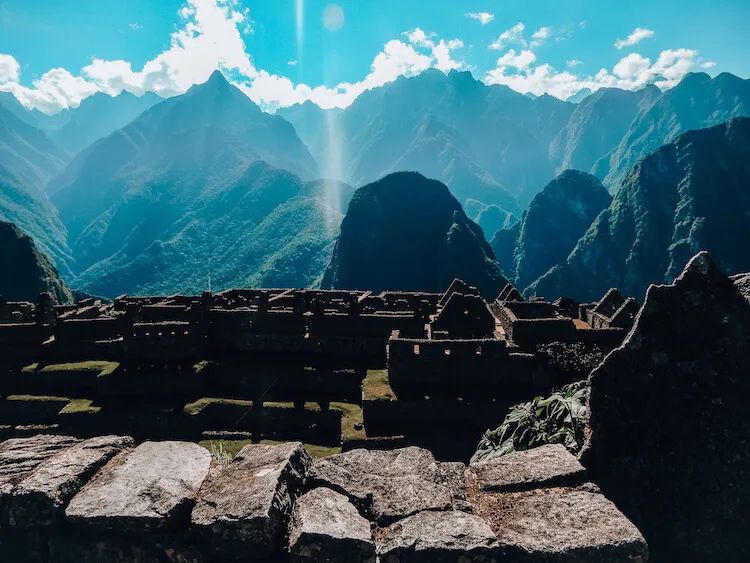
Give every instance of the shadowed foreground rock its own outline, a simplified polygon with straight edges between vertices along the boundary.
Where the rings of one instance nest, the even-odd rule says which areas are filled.
[[[129,438],[107,437],[83,441],[59,436],[39,436],[0,443],[0,475],[4,480],[0,508],[15,507],[16,526],[0,522],[0,561],[16,563],[374,563],[377,557],[383,563],[565,563],[600,562],[645,563],[648,550],[638,530],[591,484],[570,488],[549,488],[552,482],[580,482],[582,474],[571,453],[548,448],[484,462],[479,472],[460,463],[437,463],[429,451],[413,447],[388,451],[356,450],[313,462],[300,443],[246,445],[229,465],[210,461],[209,451],[195,444],[183,442],[146,442],[133,449]],[[45,502],[28,502],[22,511],[12,503],[16,490],[42,491]],[[507,490],[530,489],[523,492],[495,492],[481,489],[482,482],[497,483],[500,475]],[[558,469],[541,467],[553,462]]]
[[[622,346],[611,353],[590,376],[589,403],[591,436],[580,459],[591,477],[640,529],[648,541],[653,562],[750,561],[750,427],[750,304],[743,295],[745,276],[738,276],[735,283],[724,275],[706,252],[694,257],[672,285],[650,287],[634,327]]]
[[[302,563],[308,561],[326,561],[330,563],[345,563],[351,561],[375,563],[375,545],[373,541],[370,523],[360,515],[346,497],[328,488],[317,488],[300,497],[295,506],[294,517],[290,528],[289,549],[293,561]]]
[[[146,442],[106,467],[74,497],[66,511],[67,520],[72,524],[103,530],[150,531],[176,525],[189,514],[197,493],[208,473],[211,457],[209,451],[197,445],[183,442]]]
[[[258,444],[246,445],[230,464],[207,482],[192,513],[192,525],[200,536],[207,552],[225,560],[259,560],[271,556],[274,550],[279,548],[296,499],[312,461],[301,443],[295,442],[275,446]]]

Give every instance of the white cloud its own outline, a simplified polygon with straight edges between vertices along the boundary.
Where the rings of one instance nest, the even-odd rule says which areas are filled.
[[[20,65],[13,56],[0,53],[0,84],[11,82],[19,82],[20,78]]]
[[[711,61],[707,61],[703,63],[702,62],[701,67],[707,69],[712,68],[716,66],[716,63]]]
[[[435,59],[434,67],[444,72],[456,69],[460,69],[464,66],[463,62],[452,59],[451,51],[462,48],[464,45],[460,39],[455,39],[447,42],[441,40],[436,46],[432,48],[432,54]]]
[[[79,77],[72,76],[66,69],[56,68],[48,71],[38,80],[33,81],[33,88],[24,87],[16,82],[7,82],[0,85],[0,91],[10,91],[27,108],[36,108],[47,113],[54,113],[62,108],[71,107],[77,107],[83,99],[97,92],[96,86]]]
[[[619,50],[623,49],[624,47],[633,46],[639,43],[641,41],[652,37],[656,34],[653,30],[637,27],[625,40],[619,39],[615,42],[614,46]]]
[[[548,27],[542,27],[532,34],[532,41],[530,44],[531,47],[537,47],[541,45],[550,37],[551,33],[551,29]]]
[[[287,63],[288,66],[290,66],[294,67],[298,65],[298,61],[296,60],[289,60]]]
[[[559,71],[548,64],[520,66],[523,61],[517,60],[520,56],[499,59],[496,68],[486,74],[484,82],[488,84],[503,84],[522,93],[530,92],[537,95],[547,93],[564,100],[586,87],[593,91],[606,87],[613,87],[631,90],[637,90],[651,83],[663,89],[674,87],[696,64],[697,51],[687,49],[663,50],[655,62],[638,54],[631,54],[621,59],[613,68],[611,72],[603,68],[593,76],[578,75],[568,71]]]
[[[582,64],[582,61],[575,59],[570,60],[566,61],[566,66],[571,69],[576,67]]]
[[[492,50],[504,50],[507,43],[519,43],[526,47],[526,43],[523,38],[523,34],[525,27],[523,23],[520,22],[502,33],[488,48]]]
[[[510,49],[508,52],[497,60],[497,68],[503,68],[512,67],[518,69],[524,69],[528,67],[536,61],[536,56],[529,50],[524,50],[517,54],[514,49]]]
[[[422,47],[427,47],[431,48],[435,46],[434,40],[432,41],[431,37],[434,37],[435,33],[428,34],[418,27],[414,29],[409,31],[401,34],[405,36],[410,44]]]
[[[472,19],[479,21],[482,25],[486,25],[494,20],[495,15],[487,12],[471,12],[465,14],[466,17]]]
[[[141,25],[136,22],[128,24],[128,26],[130,29],[135,31],[140,30],[143,28],[142,25]]]

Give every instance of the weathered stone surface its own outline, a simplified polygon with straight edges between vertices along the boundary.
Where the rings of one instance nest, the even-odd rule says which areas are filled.
[[[207,475],[211,461],[210,452],[197,444],[165,441],[143,443],[130,452],[122,454],[111,461],[71,501],[66,511],[67,520],[76,525],[105,530],[115,529],[119,532],[150,531],[182,523],[187,518],[195,500],[197,492]]]
[[[279,549],[297,496],[312,463],[311,458],[300,442],[275,445],[252,444],[244,447],[227,467],[207,481],[193,510],[191,519],[194,528],[199,535],[208,552],[225,559],[260,560],[270,557],[275,550]]]
[[[470,507],[468,504],[466,494],[466,465],[461,462],[437,462],[438,468],[438,475],[440,483],[449,489],[452,497],[452,505],[454,510],[459,510],[470,511]]]
[[[346,497],[330,489],[321,487],[308,492],[296,501],[289,536],[289,551],[293,561],[308,562],[346,563],[353,561],[375,563],[375,546],[372,535],[370,523],[362,517]]]
[[[750,478],[750,343],[750,305],[735,284],[724,275],[706,252],[695,256],[672,285],[650,287],[633,329],[621,347],[613,351],[590,376],[589,406],[591,436],[580,458],[591,477],[639,528],[647,540],[653,561],[750,561]]]
[[[51,525],[64,517],[64,510],[67,503],[94,474],[98,470],[118,452],[133,445],[133,441],[130,437],[104,436],[86,440],[64,449],[43,461],[29,474],[18,483],[9,495],[4,495],[0,504],[2,512],[2,524],[21,529]]]
[[[543,563],[558,561],[625,563],[645,563],[648,559],[648,549],[640,532],[613,504],[601,495],[582,490],[554,488],[516,493],[498,493],[478,492],[479,498],[473,498],[476,512],[487,520],[497,537],[504,560]]]
[[[332,488],[347,495],[361,511],[382,525],[424,510],[445,510],[451,508],[452,496],[449,487],[442,484],[438,466],[431,452],[416,446],[386,451],[379,451],[358,449],[318,460],[314,464],[311,475],[315,483]]]
[[[50,435],[39,435],[29,438],[16,438],[7,440],[0,445],[0,498],[10,493],[16,484],[20,482],[44,461],[61,451],[80,442],[80,440],[71,437]]]
[[[492,458],[488,460],[470,464],[469,473],[476,479],[480,489],[496,491],[515,491],[554,486],[573,485],[582,483],[585,477],[585,469],[571,453],[561,444],[551,444]]]
[[[739,290],[746,300],[750,301],[750,274],[744,274],[735,276],[733,280],[735,285]]]
[[[423,511],[393,524],[388,528],[382,541],[377,547],[381,563],[437,563],[474,562],[481,563],[498,561],[500,554],[495,534],[484,520],[474,515],[459,511]]]

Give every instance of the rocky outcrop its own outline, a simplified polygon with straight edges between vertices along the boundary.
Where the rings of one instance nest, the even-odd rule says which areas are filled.
[[[506,282],[480,227],[468,219],[461,206],[445,185],[416,173],[401,171],[356,190],[341,226],[341,232],[322,282],[322,287],[328,289],[364,289],[376,291],[391,290],[443,292],[456,277],[479,289],[487,299],[494,299]]]
[[[636,528],[591,484],[580,485],[580,470],[571,454],[548,449],[490,460],[481,466],[436,462],[429,452],[416,447],[387,451],[357,450],[319,460],[314,465],[300,443],[248,445],[229,463],[207,461],[208,450],[186,442],[146,442],[132,450],[130,438],[106,437],[82,441],[57,435],[9,440],[0,445],[0,509],[5,510],[17,490],[57,491],[55,511],[59,518],[50,518],[45,503],[30,502],[12,527],[6,519],[0,522],[1,559],[19,563],[82,563],[159,561],[177,563],[280,562],[308,563],[367,562],[409,563],[476,562],[519,563],[646,562],[646,546]],[[504,492],[480,486],[497,480],[503,474]],[[554,488],[553,473],[565,477],[568,488]],[[93,471],[120,448],[124,447],[91,477]]]
[[[183,442],[147,442],[124,454],[106,467],[72,499],[66,511],[67,521],[76,526],[105,531],[116,529],[120,531],[147,532],[172,526],[186,518],[195,501],[197,493],[208,473],[211,457],[209,451],[197,445]]]
[[[253,553],[256,559],[268,558],[278,549],[293,509],[294,502],[299,493],[311,463],[310,456],[299,442],[275,446],[256,444],[245,446],[228,466],[211,478],[202,489],[199,500],[192,513],[191,521],[194,528],[200,536],[207,552],[218,558],[231,560],[241,553]]]
[[[441,482],[438,465],[433,456],[427,449],[409,447],[397,450],[377,451],[359,449],[315,461],[311,474],[313,482],[320,485],[330,487],[345,494],[357,505],[359,509],[381,525],[387,524],[423,510],[447,510],[453,505],[450,488]]]
[[[623,345],[609,354],[589,378],[590,439],[580,459],[591,477],[640,529],[649,543],[653,562],[746,561],[750,555],[747,538],[750,533],[750,480],[750,406],[746,400],[750,389],[750,304],[742,292],[744,275],[733,281],[725,276],[712,258],[705,252],[694,257],[672,285],[651,286],[633,328]]]
[[[347,497],[327,488],[317,488],[307,493],[298,499],[295,506],[294,517],[290,527],[289,550],[293,560],[301,563],[308,561],[326,561],[332,563],[345,563],[351,561],[366,563],[375,563],[375,548],[370,523],[358,513],[357,509],[350,503]]]
[[[528,294],[570,297],[584,302],[597,299],[612,286],[639,300],[650,283],[667,283],[677,276],[691,257],[700,250],[708,250],[723,270],[731,272],[750,270],[750,256],[745,245],[736,242],[750,239],[750,198],[747,187],[750,176],[750,118],[738,118],[712,128],[690,131],[641,160],[625,179],[610,206],[599,214],[567,258],[536,281],[527,290]]]
[[[9,301],[27,301],[35,303],[40,293],[47,292],[51,294],[58,303],[69,303],[73,301],[72,294],[64,282],[60,278],[56,269],[49,260],[37,247],[33,240],[25,234],[14,224],[0,221],[0,295]]]

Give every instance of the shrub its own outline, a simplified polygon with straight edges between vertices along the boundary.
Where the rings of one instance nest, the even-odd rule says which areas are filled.
[[[485,432],[471,461],[476,462],[507,454],[512,452],[525,450],[547,444],[562,444],[572,453],[577,453],[583,445],[586,408],[586,381],[568,384],[547,398],[537,397],[529,402],[513,406],[500,427]]]

